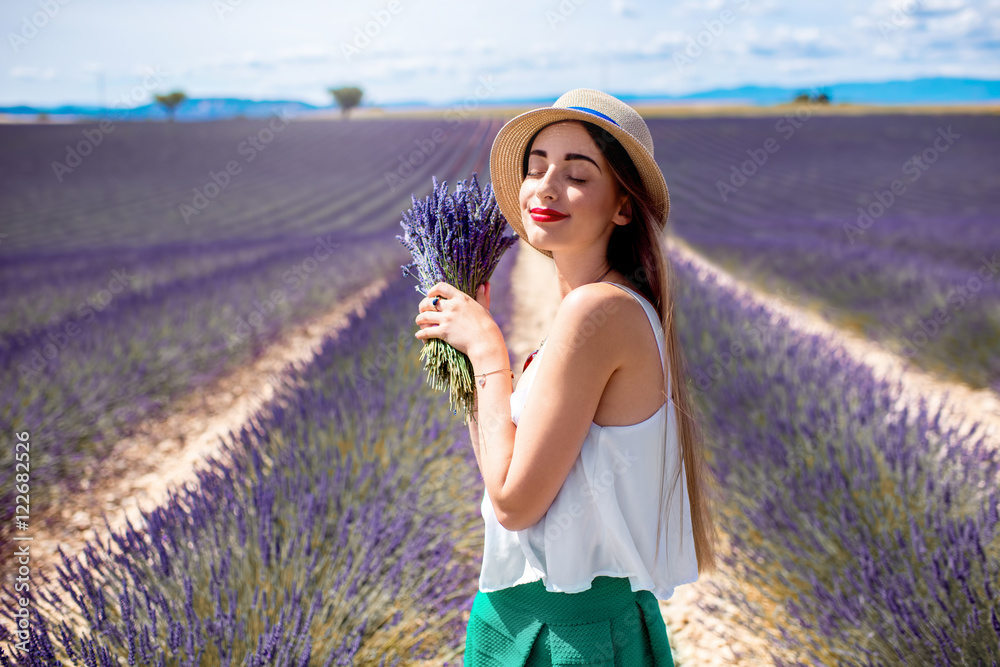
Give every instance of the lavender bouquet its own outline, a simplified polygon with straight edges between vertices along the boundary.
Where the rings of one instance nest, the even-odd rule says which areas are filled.
[[[518,235],[502,235],[507,223],[497,204],[491,183],[481,191],[474,171],[469,186],[465,180],[457,181],[454,196],[447,192],[447,181],[440,183],[432,176],[433,192],[421,202],[411,195],[413,207],[403,214],[402,224],[404,236],[395,236],[411,253],[415,262],[402,266],[403,274],[413,275],[421,284],[414,289],[425,295],[436,282],[447,282],[474,298],[477,288],[488,280],[506,250],[518,240]],[[439,338],[427,339],[421,353],[430,386],[438,390],[450,389],[450,406],[456,415],[458,406],[464,410],[464,419],[467,424],[475,403],[472,364],[467,356]]]

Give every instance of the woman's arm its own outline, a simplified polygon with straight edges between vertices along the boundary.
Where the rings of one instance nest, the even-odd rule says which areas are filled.
[[[480,378],[475,378],[477,421],[470,423],[470,433],[476,457],[487,491],[498,519],[502,524],[506,519],[500,508],[501,493],[511,464],[516,426],[511,419],[510,406],[513,380],[509,372],[490,373],[497,370],[510,368],[510,361],[505,342],[501,340],[485,341],[481,347],[469,350],[475,374],[491,373],[485,377],[485,385],[478,385]]]
[[[486,435],[482,453],[487,485],[498,519],[507,530],[515,531],[530,527],[541,519],[557,495],[579,455],[609,378],[621,364],[623,356],[622,342],[645,314],[631,296],[609,285],[588,284],[574,289],[563,298],[550,329],[545,352],[536,363],[531,390],[516,428],[511,420],[509,401],[511,395],[509,373],[503,383],[493,382],[494,376],[488,376],[486,387],[480,389],[480,415]],[[482,362],[470,355],[475,367],[488,371],[506,366],[506,358],[497,356]],[[615,315],[625,303],[635,304],[628,318]]]
[[[469,422],[469,427],[470,439],[476,458],[478,468],[482,477],[482,463],[479,452],[480,446],[479,434],[478,415],[479,406],[478,394],[474,385],[473,392],[474,400],[473,417]]]

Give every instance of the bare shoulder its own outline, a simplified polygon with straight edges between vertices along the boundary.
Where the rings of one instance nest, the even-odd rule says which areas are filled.
[[[563,299],[555,316],[563,326],[574,331],[580,345],[587,339],[594,339],[593,344],[599,347],[622,342],[630,332],[634,332],[637,325],[647,319],[644,310],[629,293],[614,285],[601,282],[582,285],[570,291]]]
[[[577,317],[600,317],[602,313],[606,315],[619,315],[626,304],[634,299],[623,290],[608,283],[586,283],[570,291],[560,304],[559,309],[567,312],[571,315]]]
[[[593,334],[600,329],[598,354],[614,350],[618,364],[642,365],[658,357],[657,342],[654,332],[650,331],[650,322],[643,304],[634,296],[615,284],[604,282],[584,284],[568,293],[559,309],[565,307],[564,318],[581,333],[578,338]]]
[[[645,313],[642,307],[631,294],[617,286],[608,282],[583,284],[569,292],[560,305],[560,309],[564,305],[577,315],[581,314],[599,318],[603,315],[609,316],[614,315],[613,319],[619,321],[623,318],[633,318],[638,314],[645,318]]]

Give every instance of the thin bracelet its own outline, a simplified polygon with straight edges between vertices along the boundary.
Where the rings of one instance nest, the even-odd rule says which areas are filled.
[[[474,377],[480,377],[479,384],[481,387],[485,386],[486,378],[487,375],[500,372],[506,371],[510,372],[512,380],[514,376],[513,371],[509,368],[504,368],[506,369],[501,369],[482,374],[474,375]]]

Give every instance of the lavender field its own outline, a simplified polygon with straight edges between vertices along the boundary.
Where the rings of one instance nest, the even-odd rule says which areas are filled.
[[[279,123],[277,115],[268,120],[183,125],[120,124],[70,173],[57,172],[50,165],[87,136],[79,126],[0,126],[9,176],[0,185],[0,227],[6,235],[0,248],[0,387],[0,425],[7,432],[30,431],[36,445],[32,472],[35,515],[79,487],[81,468],[96,476],[111,443],[142,420],[168,409],[170,401],[255,358],[265,346],[297,323],[326,309],[379,276],[395,274],[408,253],[395,241],[400,211],[409,204],[411,191],[428,189],[431,173],[449,177],[482,167],[496,123],[473,120],[455,125],[417,120],[396,124]],[[0,477],[3,494],[1,539],[12,524],[12,450],[4,449]],[[438,136],[447,127],[445,139],[422,163],[403,172],[397,157],[426,138]]]
[[[971,385],[1000,390],[1000,206],[1000,119],[986,114],[833,116],[814,115],[807,107],[784,116],[763,118],[654,120],[650,124],[656,147],[656,156],[672,192],[671,222],[679,235],[734,274],[774,292],[791,295],[796,304],[820,310],[836,324],[864,334],[924,368]]]
[[[242,430],[227,446],[233,465],[215,463],[199,479],[199,491],[173,495],[168,505],[145,517],[148,527],[144,532],[130,530],[116,538],[117,554],[94,547],[87,552],[88,568],[67,564],[40,597],[53,613],[78,619],[80,630],[37,622],[43,630],[33,641],[30,657],[17,664],[44,665],[53,657],[76,659],[81,664],[120,664],[111,660],[128,658],[129,664],[398,665],[417,659],[461,655],[467,611],[476,592],[482,539],[478,532],[479,477],[465,426],[426,384],[410,310],[416,297],[412,282],[400,279],[372,303],[364,319],[353,316],[344,336],[326,341],[314,364],[280,398],[293,406]],[[507,329],[509,306],[501,296],[494,302],[497,321]],[[502,295],[513,252],[493,274]],[[388,356],[392,363],[379,363],[379,355]]]
[[[110,445],[141,419],[168,410],[178,396],[248,361],[295,323],[316,315],[378,276],[391,276],[389,288],[283,388],[276,410],[225,443],[232,464],[213,463],[195,491],[182,491],[108,545],[90,543],[85,560],[34,582],[31,652],[18,653],[11,636],[1,636],[0,664],[331,665],[461,664],[465,625],[482,558],[482,485],[464,426],[427,382],[418,359],[415,280],[399,275],[407,253],[394,238],[411,195],[428,193],[432,174],[451,183],[476,171],[485,184],[489,148],[502,120],[469,120],[453,125],[428,119],[290,123],[248,162],[239,146],[266,121],[122,125],[60,183],[49,164],[80,138],[80,126],[0,128],[11,178],[0,183],[0,263],[2,426],[33,433],[32,500],[44,506],[72,494],[88,467],[97,476]],[[738,349],[731,364],[695,392],[711,441],[710,461],[724,493],[720,522],[732,551],[723,555],[731,586],[720,592],[743,613],[727,620],[767,639],[776,665],[994,665],[1000,663],[1000,458],[994,441],[949,430],[929,411],[895,412],[893,387],[837,351],[836,341],[803,336],[676,259],[679,329],[691,370],[711,366],[720,351]],[[1000,250],[996,221],[996,126],[987,116],[807,117],[787,139],[771,119],[658,119],[649,121],[671,196],[672,231],[746,280],[803,295],[803,302],[901,352],[909,339],[914,363],[954,372],[972,384],[997,386],[1000,336],[997,279],[982,275],[980,288],[958,307],[950,290],[976,273],[978,256]],[[903,162],[933,143],[937,126],[962,135],[860,235],[845,227],[902,173]],[[514,248],[494,274],[492,312],[509,335]],[[716,183],[759,146],[769,157],[725,202]],[[233,159],[241,169],[188,223],[181,211]],[[4,459],[1,544],[9,550],[12,459]],[[0,609],[7,628],[17,595],[5,583]],[[921,326],[938,308],[950,315],[933,334]],[[422,163],[401,172],[402,158],[427,147]],[[268,310],[275,289],[286,297]]]
[[[721,517],[733,552],[722,554],[735,584],[723,593],[741,612],[730,622],[768,640],[776,665],[993,665],[1000,659],[1000,457],[995,443],[973,433],[965,438],[940,424],[940,414],[922,406],[912,414],[891,410],[897,387],[874,377],[870,369],[838,353],[837,341],[797,333],[761,307],[745,303],[725,288],[698,279],[694,266],[675,258],[683,293],[676,304],[690,368],[707,368],[717,361],[718,350],[737,350],[735,363],[698,396],[713,444],[711,465],[727,497]]]

